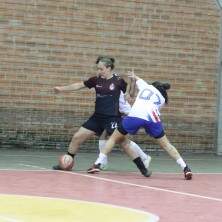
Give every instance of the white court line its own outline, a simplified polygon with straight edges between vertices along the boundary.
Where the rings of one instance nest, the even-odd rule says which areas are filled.
[[[21,221],[13,218],[0,215],[0,220],[3,220],[5,222],[21,222]]]
[[[181,172],[166,172],[152,171],[152,174],[168,175],[181,175]],[[104,172],[108,174],[124,173],[128,173],[137,174],[139,173],[136,171],[110,171],[105,170],[102,172]],[[222,175],[221,171],[220,173],[218,172],[219,173],[215,172],[196,172],[192,171],[193,174],[196,175]],[[87,172],[85,171],[77,171],[80,172]]]
[[[41,167],[37,165],[23,164],[21,163],[17,165],[33,168],[36,168],[36,170],[29,169],[25,169],[9,168],[1,168],[0,171],[32,171],[30,172],[37,171],[49,171],[53,172],[55,171],[50,168],[47,168]],[[171,175],[179,175],[182,173],[172,172],[163,172],[153,171],[153,174]],[[196,175],[222,175],[222,173],[208,172],[204,173],[200,172],[193,172],[195,176]],[[117,173],[125,173],[138,174],[138,172],[134,171],[120,171]],[[103,171],[107,174],[115,174],[118,172],[114,171]],[[87,171],[81,170],[78,171],[78,173],[84,173]],[[68,172],[70,172],[69,170]]]
[[[177,191],[166,189],[156,187],[148,186],[132,183],[122,181],[118,180],[109,179],[101,177],[99,177],[77,173],[70,171],[59,171],[49,170],[45,168],[41,168],[46,170],[43,171],[56,172],[70,174],[86,177],[103,181],[114,183],[131,186],[147,189],[158,191],[160,191],[170,193],[177,194],[185,196],[193,197],[198,198],[222,202],[222,200],[221,198],[217,198],[205,196],[184,192]],[[38,171],[36,170],[16,170],[19,171]],[[29,166],[37,167],[40,169],[41,167],[40,167],[32,165]],[[14,169],[10,169],[8,170],[12,170]],[[37,170],[40,171],[42,170]]]
[[[45,168],[38,166],[34,165],[24,164],[21,163],[17,165],[28,167],[39,169],[45,170],[47,168]]]
[[[53,170],[44,168],[40,169],[10,169],[6,168],[4,169],[0,169],[0,173],[2,171],[8,171],[23,172],[53,172],[51,171]]]
[[[18,155],[14,154],[1,154],[1,157],[32,157],[32,158],[36,157],[40,158],[38,157],[43,158],[56,157],[60,154],[56,155],[57,154],[53,155],[44,155],[44,156],[39,154],[35,155],[36,154],[23,154],[25,155],[21,154]]]
[[[166,189],[156,187],[148,186],[132,183],[122,181],[118,180],[109,179],[101,177],[99,177],[77,173],[65,171],[57,171],[59,172],[81,176],[90,178],[103,181],[114,183],[118,184],[132,186],[147,189],[158,191],[159,191],[176,194],[186,196],[198,198],[210,200],[215,201],[222,202],[222,199],[218,198],[211,197],[199,195],[198,194],[194,194],[190,193],[177,191]]]

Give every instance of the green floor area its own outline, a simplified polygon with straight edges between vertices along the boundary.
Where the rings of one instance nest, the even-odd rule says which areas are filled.
[[[52,165],[57,164],[58,158],[63,152],[59,151],[39,150],[36,151],[32,150],[10,150],[0,149],[0,169],[21,169],[30,170],[51,169]],[[191,167],[193,172],[200,173],[222,173],[222,156],[217,156],[213,154],[183,154],[182,156]],[[152,161],[150,167],[153,172],[165,172],[174,173],[181,172],[181,170],[174,160],[171,159],[167,154],[163,153],[158,154],[154,153],[151,153],[152,157]],[[112,171],[137,171],[136,167],[130,159],[124,153],[118,152],[109,154],[109,166],[107,170]],[[84,171],[89,168],[96,159],[98,153],[80,153],[76,156],[74,170],[79,171]]]

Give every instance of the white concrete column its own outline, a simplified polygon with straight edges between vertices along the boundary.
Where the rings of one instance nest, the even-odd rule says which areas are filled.
[[[218,107],[217,111],[218,111],[217,119],[218,123],[217,134],[217,144],[216,151],[218,155],[222,155],[222,0],[217,0],[219,8],[220,8],[220,62],[219,66],[218,81]]]

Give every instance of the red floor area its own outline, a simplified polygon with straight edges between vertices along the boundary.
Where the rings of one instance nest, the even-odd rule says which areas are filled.
[[[222,175],[194,175],[194,180],[190,181],[185,181],[182,174],[155,174],[150,178],[145,178],[138,174],[130,173],[103,173],[99,175],[92,176],[85,174],[71,173],[67,173],[52,171],[39,172],[35,171],[0,171],[0,193],[44,196],[76,199],[99,202],[134,208],[144,210],[159,216],[161,221],[166,222],[188,222],[186,221],[205,222],[220,221],[222,217],[222,194],[221,190],[222,184]],[[106,180],[100,178],[107,178],[107,182]]]

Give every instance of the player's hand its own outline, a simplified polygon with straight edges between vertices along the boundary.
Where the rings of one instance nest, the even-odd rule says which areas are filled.
[[[133,67],[131,71],[128,71],[127,75],[128,73],[128,78],[132,79],[133,80],[138,80],[139,78],[139,77],[135,75]]]
[[[53,88],[54,92],[58,94],[58,93],[62,92],[62,91],[61,87],[55,87]]]
[[[134,70],[134,69],[133,67],[131,71],[128,71],[128,77],[132,79],[136,79],[139,78],[135,75]]]
[[[129,95],[131,94],[126,93],[124,96],[124,98],[128,103],[132,104],[133,102],[133,98]]]

